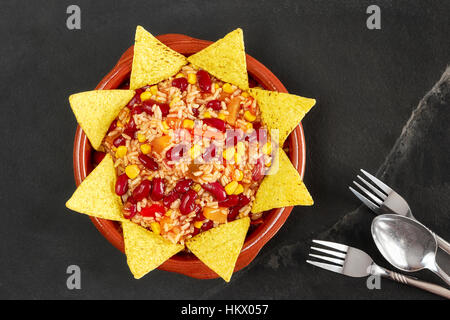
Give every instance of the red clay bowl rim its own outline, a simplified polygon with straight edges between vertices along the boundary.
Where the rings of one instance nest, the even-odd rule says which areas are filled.
[[[259,226],[247,237],[236,264],[235,272],[247,266],[256,256],[265,244],[277,233],[292,211],[293,207],[286,207],[278,209],[274,209],[266,215],[267,220]],[[198,259],[191,256],[182,256],[176,255],[165,262],[157,269],[184,274],[195,278],[204,279],[218,278],[218,276]],[[77,187],[91,170],[91,152],[92,148],[82,129],[78,125],[75,136],[73,154],[73,162],[75,180]],[[130,72],[133,55],[133,45],[122,55],[117,64],[102,80],[95,89],[111,89],[118,88],[125,80]],[[173,49],[187,55],[195,52],[211,44],[212,42],[193,38],[179,34],[166,34],[156,37],[161,41]],[[247,54],[247,63],[249,74],[268,89],[287,93],[286,89],[277,77],[268,69],[258,61]],[[302,179],[304,175],[306,158],[304,132],[301,124],[289,135],[290,151],[290,158]],[[93,223],[102,235],[113,245],[124,253],[123,237],[118,228],[116,222],[93,217],[90,217]]]

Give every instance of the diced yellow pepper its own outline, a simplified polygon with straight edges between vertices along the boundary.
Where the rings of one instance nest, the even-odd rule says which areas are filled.
[[[209,111],[205,111],[207,112],[204,112],[203,117],[206,118],[211,118],[211,115]]]
[[[136,165],[129,165],[125,168],[125,172],[130,179],[134,179],[139,175],[140,171],[139,167]]]
[[[194,121],[190,119],[184,119],[183,122],[183,128],[189,129],[193,129],[194,127]]]
[[[235,195],[239,195],[239,194],[243,193],[244,189],[244,188],[240,183],[235,190],[233,194]]]
[[[272,145],[270,141],[266,142],[268,143],[265,143],[262,149],[262,152],[267,155],[270,155],[272,152]]]
[[[230,83],[225,83],[222,88],[224,89],[222,90],[226,93],[229,93],[230,94],[234,92],[235,91],[233,87]]]
[[[127,154],[127,150],[128,151],[126,146],[119,146],[116,151],[116,156],[117,158],[121,158],[125,156]]]
[[[150,225],[153,232],[154,233],[157,235],[159,235],[161,231],[161,227],[159,223],[157,222],[152,222]]]
[[[201,189],[202,188],[200,184],[196,183],[191,187],[192,189],[193,190],[198,193]]]
[[[158,86],[156,85],[154,85],[150,87],[150,91],[152,95],[156,95],[158,91]]]
[[[202,149],[200,145],[194,145],[189,151],[189,152],[191,159],[194,159],[200,156],[202,152]]]
[[[224,150],[223,154],[223,158],[227,160],[232,160],[234,157],[235,152],[235,148],[233,147],[231,147],[229,148],[225,150]]]
[[[221,112],[219,113],[217,118],[221,119],[221,120],[225,121],[226,117],[227,116],[223,113]]]
[[[149,144],[142,144],[140,147],[141,151],[143,154],[147,154],[151,152],[151,145]]]
[[[177,78],[185,77],[185,75],[184,74],[180,72],[181,73],[179,73],[174,77]]]
[[[191,73],[189,74],[188,75],[188,83],[191,84],[196,84],[197,80],[197,78],[196,74],[192,73]]]
[[[194,223],[194,227],[198,229],[199,229],[203,226],[203,222],[201,221],[197,221]]]
[[[152,93],[148,91],[145,91],[141,93],[140,97],[141,101],[145,101],[151,99]]]
[[[146,141],[147,140],[145,135],[141,133],[138,133],[137,136],[138,141],[142,143]]]
[[[254,114],[247,110],[246,112],[245,110],[244,117],[247,121],[252,122],[256,120],[256,116]]]
[[[231,182],[225,186],[225,190],[228,195],[230,195],[234,194],[234,193],[238,187],[239,186],[238,182],[234,181]]]

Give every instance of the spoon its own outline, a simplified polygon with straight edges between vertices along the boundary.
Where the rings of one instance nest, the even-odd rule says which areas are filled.
[[[373,220],[371,228],[372,235],[376,245],[386,260],[395,267],[406,272],[413,272],[428,269],[443,279],[450,286],[450,278],[439,266],[436,261],[437,242],[435,237],[432,232],[420,223],[408,217],[392,214],[385,214],[377,217]]]

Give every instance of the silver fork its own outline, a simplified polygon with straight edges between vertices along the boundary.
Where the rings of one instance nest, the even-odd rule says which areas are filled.
[[[391,188],[371,174],[362,169],[360,170],[371,183],[368,182],[358,174],[357,177],[366,187],[355,181],[352,182],[359,188],[360,192],[349,186],[349,188],[355,195],[358,198],[369,208],[377,214],[398,214],[416,220],[407,202],[397,193]],[[450,243],[435,234],[436,239],[439,247],[447,253],[450,254]]]
[[[379,276],[393,280],[397,282],[416,287],[443,297],[450,299],[450,290],[435,284],[430,283],[412,278],[383,268],[374,263],[373,259],[366,253],[358,249],[348,246],[332,242],[316,240],[313,240],[314,243],[327,247],[327,249],[312,246],[311,249],[328,255],[328,256],[309,253],[309,256],[332,263],[327,263],[309,260],[305,262],[327,270],[353,277],[366,277],[370,275]]]

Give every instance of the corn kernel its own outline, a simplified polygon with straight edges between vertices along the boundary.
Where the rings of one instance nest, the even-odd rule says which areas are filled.
[[[243,180],[243,176],[244,176],[242,171],[240,170],[235,170],[234,179],[239,182]]]
[[[230,93],[230,94],[234,92],[234,90],[233,86],[229,83],[225,83],[222,88],[224,89],[222,90],[226,93]]]
[[[145,135],[141,133],[138,133],[137,136],[138,141],[142,143],[146,141],[147,140]]]
[[[152,181],[153,181],[153,178],[155,177],[149,176],[147,179],[147,180]]]
[[[171,209],[170,209],[166,212],[165,216],[170,217],[172,214],[173,210]]]
[[[118,128],[119,126],[120,128],[124,127],[124,126],[121,121],[118,120],[116,124]]]
[[[245,111],[244,116],[244,117],[247,121],[252,122],[256,120],[256,116],[249,111]]]
[[[176,104],[181,101],[180,97],[176,96],[175,96],[170,103],[170,107],[172,107]]]
[[[218,115],[218,118],[222,120],[225,120],[226,119],[226,115],[224,113],[220,112]]]
[[[248,132],[249,131],[253,130],[253,124],[249,122],[246,124],[246,128]]]
[[[154,85],[150,87],[150,91],[152,95],[156,95],[158,91],[158,86],[156,85]]]
[[[130,179],[134,179],[139,175],[140,171],[139,167],[136,165],[129,165],[125,168],[125,172]]]
[[[180,72],[181,73],[179,73],[174,77],[177,78],[181,78],[186,76],[184,74]]]
[[[142,153],[145,154],[149,154],[151,151],[151,145],[149,144],[142,144],[140,147]]]
[[[225,190],[228,195],[230,195],[234,194],[234,193],[238,187],[239,186],[238,182],[234,181],[231,182],[227,185],[225,186]]]
[[[236,195],[238,195],[244,192],[244,188],[240,183],[235,190],[233,194]]]
[[[242,92],[241,94],[244,98],[248,98],[249,96],[250,95],[246,92]]]
[[[192,73],[191,73],[189,74],[188,75],[188,83],[191,84],[196,84],[197,80],[197,78],[196,74]]]
[[[140,97],[141,101],[145,101],[151,99],[152,93],[148,91],[145,91],[141,93]]]
[[[194,127],[194,121],[190,119],[184,119],[183,122],[183,128],[189,129],[193,129]]]
[[[215,88],[216,90],[220,88],[220,85],[217,83],[215,83]]]
[[[150,225],[153,232],[154,233],[157,235],[159,235],[161,231],[161,227],[159,223],[157,222],[152,222]]]
[[[119,146],[116,151],[116,156],[117,158],[121,158],[125,156],[127,153],[127,147],[125,146]]]
[[[272,152],[272,145],[270,141],[266,143],[265,143],[262,149],[262,152],[267,155],[270,155]]]
[[[209,111],[205,111],[207,112],[204,112],[203,117],[206,118],[211,118],[211,113],[210,115]]]
[[[168,134],[170,129],[169,125],[167,123],[165,119],[163,122],[162,120],[162,129],[163,133]]]
[[[235,152],[235,148],[233,147],[231,147],[229,148],[225,150],[224,149],[223,155],[224,159],[228,160],[232,160],[234,157]]]
[[[194,223],[194,227],[198,229],[199,229],[203,226],[203,222],[201,221],[197,221]]]
[[[192,189],[193,190],[198,193],[201,189],[201,185],[197,183],[195,184],[191,187]]]
[[[237,153],[240,155],[244,155],[245,153],[245,146],[244,142],[240,141],[239,141],[236,146]]]
[[[241,164],[243,161],[243,155],[239,154],[240,153],[235,153],[234,157],[236,165],[237,164]]]
[[[272,163],[273,162],[269,161],[264,165],[267,167],[271,167]]]
[[[202,149],[200,145],[194,145],[189,151],[189,152],[191,159],[194,159],[200,156],[201,154]]]

